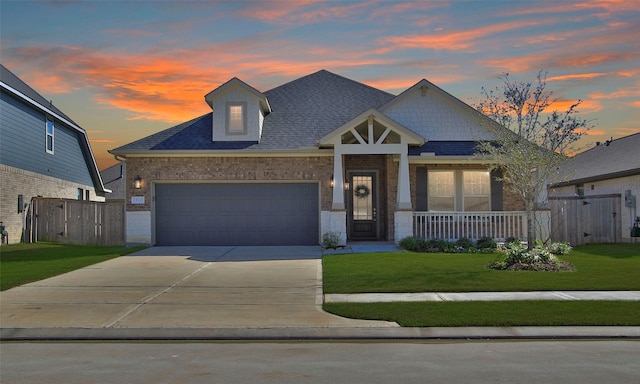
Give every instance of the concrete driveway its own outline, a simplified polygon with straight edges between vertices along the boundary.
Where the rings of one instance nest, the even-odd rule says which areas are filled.
[[[134,254],[117,258],[52,278],[11,289],[0,293],[0,328],[266,328],[293,327],[395,327],[395,323],[345,319],[322,311],[321,251],[319,247],[153,247]]]

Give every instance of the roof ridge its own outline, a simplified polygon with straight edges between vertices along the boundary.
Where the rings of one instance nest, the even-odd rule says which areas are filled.
[[[352,83],[361,87],[368,88],[368,89],[387,94],[387,95],[395,97],[396,95],[369,85],[349,78],[324,69],[321,69],[313,73],[303,76],[280,85],[270,89],[264,93],[270,92],[277,89],[298,81],[322,74],[324,75],[328,75],[335,78]]]

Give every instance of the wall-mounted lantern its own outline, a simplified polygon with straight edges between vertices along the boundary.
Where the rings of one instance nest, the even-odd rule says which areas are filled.
[[[136,189],[140,189],[142,185],[142,180],[140,176],[138,174],[134,180],[134,188]]]

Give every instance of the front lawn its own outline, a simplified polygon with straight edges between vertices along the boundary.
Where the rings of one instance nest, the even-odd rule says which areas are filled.
[[[500,271],[487,268],[487,264],[496,259],[497,254],[434,254],[400,253],[338,255],[324,256],[323,261],[324,293],[355,293],[508,291],[593,290],[640,290],[640,246],[631,244],[608,244],[604,245],[589,245],[576,248],[571,254],[561,258],[577,267],[575,271],[550,272],[532,271]],[[640,325],[640,303],[617,301],[505,301],[501,302],[425,302],[391,303],[324,303],[324,310],[341,316],[362,319],[394,321],[403,326],[503,326],[616,325],[621,326]]]
[[[47,243],[34,243],[32,244],[23,244],[1,245],[0,250],[0,290],[5,290],[17,286],[51,277],[134,252],[145,247],[109,247],[64,245]]]
[[[345,317],[360,319],[393,321],[404,327],[429,327],[510,326],[640,326],[640,303],[619,301],[495,301],[491,302],[430,302],[366,303],[324,303],[324,310]]]
[[[335,293],[450,292],[568,290],[640,290],[640,246],[636,244],[609,244],[577,247],[570,255],[561,257],[561,260],[569,262],[575,266],[575,271],[550,272],[532,271],[504,271],[488,269],[487,265],[498,257],[497,254],[415,253],[380,253],[324,256],[323,261],[323,275],[324,293]]]

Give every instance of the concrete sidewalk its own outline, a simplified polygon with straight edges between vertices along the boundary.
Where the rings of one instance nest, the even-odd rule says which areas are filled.
[[[376,293],[354,294],[326,294],[324,298],[326,302],[364,303],[383,302],[421,302],[425,301],[438,302],[469,301],[512,301],[535,300],[597,300],[630,301],[640,301],[640,291],[533,291],[531,292],[477,292],[455,293],[438,293],[434,292],[418,293]]]

